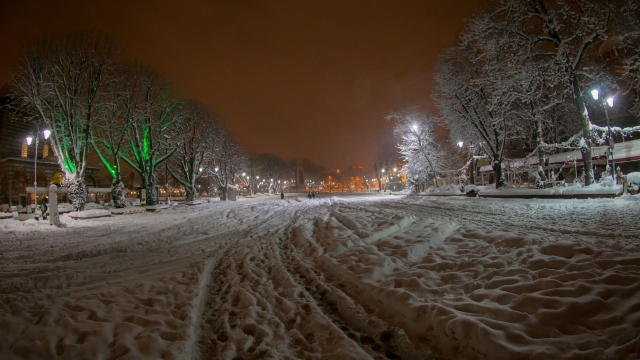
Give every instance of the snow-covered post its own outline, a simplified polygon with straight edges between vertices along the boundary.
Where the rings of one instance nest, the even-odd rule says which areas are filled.
[[[49,200],[48,204],[49,218],[50,225],[59,227],[62,225],[59,219],[59,214],[57,202],[57,186],[54,184],[52,184],[49,189]]]

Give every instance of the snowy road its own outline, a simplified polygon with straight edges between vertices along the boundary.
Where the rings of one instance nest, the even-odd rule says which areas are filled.
[[[640,348],[640,275],[639,196],[594,200],[511,200],[382,196],[346,196],[315,199],[261,199],[178,207],[162,212],[80,221],[63,219],[69,226],[60,230],[32,221],[0,220],[0,359],[136,359],[140,358],[207,359],[430,359],[550,359],[636,359]]]

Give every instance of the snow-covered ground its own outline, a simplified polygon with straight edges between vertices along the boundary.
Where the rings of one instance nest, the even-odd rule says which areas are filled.
[[[530,200],[401,196],[329,196],[313,200],[262,196],[237,202],[179,205],[162,211],[74,221],[67,214],[61,217],[67,227],[59,229],[37,221],[0,220],[0,359],[135,359],[139,358],[200,359],[360,359],[375,358],[432,359],[636,359],[640,348],[640,196],[590,200]]]

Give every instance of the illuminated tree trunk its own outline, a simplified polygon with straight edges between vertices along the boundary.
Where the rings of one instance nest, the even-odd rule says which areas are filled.
[[[86,201],[86,191],[84,179],[80,178],[76,178],[65,181],[68,189],[68,193],[70,201],[72,204],[75,211],[80,211],[84,209]]]
[[[111,195],[114,207],[118,208],[122,208],[126,207],[126,201],[125,196],[124,185],[120,179],[113,179],[111,186]]]
[[[156,191],[155,185],[156,187],[156,175],[155,170],[143,178],[143,188],[145,189],[147,198],[147,205],[156,205],[158,201]]]
[[[195,187],[192,185],[185,185],[186,198],[185,199],[186,202],[190,202],[194,201],[195,197]]]

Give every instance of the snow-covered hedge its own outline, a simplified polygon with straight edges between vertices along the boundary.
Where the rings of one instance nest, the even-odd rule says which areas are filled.
[[[640,172],[633,172],[626,175],[627,180],[629,187],[629,189],[635,190],[639,190],[640,192]]]

